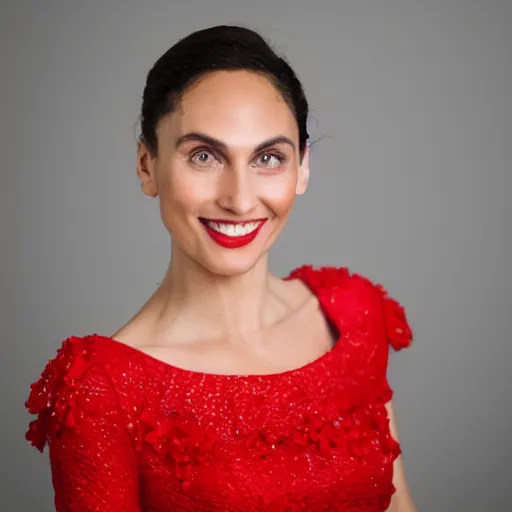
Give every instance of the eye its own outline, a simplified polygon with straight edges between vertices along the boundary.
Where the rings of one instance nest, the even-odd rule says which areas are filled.
[[[265,153],[257,158],[256,163],[257,166],[269,169],[277,168],[281,166],[284,162],[284,158],[282,155],[271,153]]]
[[[202,168],[210,168],[216,166],[219,162],[217,158],[208,150],[204,149],[201,149],[194,152],[190,157],[190,161],[196,166]]]

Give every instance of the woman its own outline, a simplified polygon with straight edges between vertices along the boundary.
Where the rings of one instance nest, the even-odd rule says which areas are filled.
[[[409,345],[412,336],[402,308],[380,287],[346,269],[301,267],[282,280],[268,272],[267,253],[288,219],[296,195],[305,192],[309,178],[307,128],[308,105],[301,84],[288,64],[274,53],[259,35],[241,27],[221,26],[193,33],[168,50],[149,72],[142,100],[142,134],[138,145],[137,172],[144,195],[160,198],[161,217],[172,238],[171,262],[159,288],[133,318],[112,336],[92,335],[68,338],[32,387],[26,406],[36,416],[25,437],[42,452],[48,442],[57,512],[113,510],[127,512],[218,511],[414,511],[404,477],[386,372],[389,344],[398,349]]]

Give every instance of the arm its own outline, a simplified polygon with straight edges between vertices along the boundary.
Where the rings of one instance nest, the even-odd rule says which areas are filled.
[[[414,504],[408,488],[402,456],[400,456],[394,461],[393,472],[394,472],[393,481],[396,491],[393,496],[390,505],[387,510],[387,512],[418,512],[418,511]],[[391,401],[386,404],[386,408],[388,412],[390,430],[392,435],[395,440],[399,441],[395,417],[392,403]]]
[[[33,384],[31,393],[26,405],[30,412],[37,415],[37,419],[32,422],[26,436],[29,441],[42,452],[48,443],[56,512],[95,512],[113,510],[127,512],[140,512],[138,497],[138,477],[136,459],[131,439],[126,431],[117,396],[109,377],[102,366],[79,356],[62,353],[59,357],[49,363],[39,381]]]
[[[58,437],[51,438],[49,451],[55,498],[56,512],[90,512],[102,510],[121,510],[125,512],[139,512],[137,471],[135,457],[130,439],[122,427],[122,419],[117,409],[99,410],[95,407],[94,411],[72,429],[64,429]],[[101,379],[95,379],[94,390],[99,393],[105,404],[114,404],[114,391]]]

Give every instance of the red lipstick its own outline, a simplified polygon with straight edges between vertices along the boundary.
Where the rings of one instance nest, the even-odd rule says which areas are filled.
[[[237,221],[218,219],[211,219],[199,218],[206,231],[215,242],[224,248],[233,249],[239,248],[247,245],[255,239],[268,218],[245,221]],[[214,223],[220,225],[244,226],[248,224],[258,224],[256,228],[246,234],[229,234],[221,232],[217,229],[215,229],[208,223]]]

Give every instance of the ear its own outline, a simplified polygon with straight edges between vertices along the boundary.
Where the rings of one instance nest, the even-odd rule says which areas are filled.
[[[309,165],[310,146],[307,144],[305,149],[301,163],[299,169],[298,178],[296,188],[296,194],[300,195],[304,194],[307,188],[309,181],[310,170]]]
[[[140,180],[143,193],[151,197],[158,197],[158,190],[155,172],[155,158],[150,150],[141,138],[138,143],[137,152],[137,174]]]

